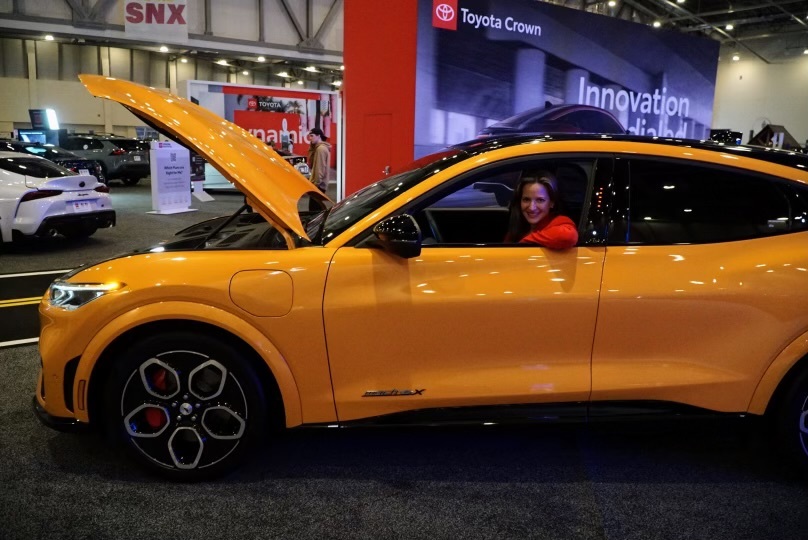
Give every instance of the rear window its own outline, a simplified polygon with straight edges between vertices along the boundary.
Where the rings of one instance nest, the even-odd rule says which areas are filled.
[[[135,140],[117,139],[110,139],[110,142],[123,149],[129,151],[149,151],[149,145],[147,142]]]
[[[40,159],[22,157],[18,158],[6,158],[0,159],[0,170],[4,170],[22,175],[38,178],[49,178],[71,176],[77,174],[56,164],[44,159]]]

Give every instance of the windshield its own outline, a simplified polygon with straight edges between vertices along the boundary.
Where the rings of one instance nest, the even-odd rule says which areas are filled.
[[[404,171],[365,187],[336,204],[329,210],[313,218],[307,225],[307,232],[315,243],[323,245],[349,228],[373,211],[431,176],[469,157],[467,152],[458,148],[453,148],[423,157],[410,164]],[[315,236],[320,227],[323,218],[325,218],[322,235]]]

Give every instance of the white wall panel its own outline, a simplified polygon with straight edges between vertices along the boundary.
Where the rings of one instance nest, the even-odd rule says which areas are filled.
[[[112,77],[124,79],[128,80],[132,78],[132,50],[113,47],[109,48],[110,71],[109,75]]]
[[[68,44],[60,44],[60,70],[59,79],[66,81],[76,81],[79,73],[81,73],[81,51],[79,46]]]
[[[264,5],[264,37],[266,42],[282,45],[292,46],[296,46],[301,40],[280,1],[281,0],[265,0]],[[305,32],[305,9],[302,15],[297,16]],[[304,2],[292,2],[296,5],[304,4]]]
[[[35,41],[37,73],[37,78],[47,80],[59,80],[59,57],[58,44],[55,42]]]
[[[0,101],[0,118],[6,121],[21,122],[31,122],[28,113],[29,105],[28,78],[4,78],[2,81],[2,93],[3,97]]]
[[[81,46],[81,73],[100,74],[99,59],[99,49],[95,46]]]
[[[204,34],[205,30],[205,4],[204,0],[192,0],[187,2],[185,10],[187,14],[186,22],[188,27],[188,34]]]
[[[141,84],[148,84],[150,73],[150,53],[147,51],[136,51],[132,51],[132,80]]]
[[[16,77],[23,78],[28,76],[27,61],[27,57],[24,45],[24,41],[17,39],[2,39],[0,42],[0,48],[2,48],[2,62],[3,68],[2,75],[5,77]]]
[[[72,12],[66,1],[50,0],[26,0],[20,3],[22,6],[22,13],[26,15],[39,17],[46,16],[49,18],[64,19],[72,19]]]
[[[783,64],[766,64],[757,59],[748,58],[735,62],[729,60],[730,55],[722,53],[722,59],[719,63],[712,127],[737,130],[743,132],[743,143],[749,139],[749,130],[759,133],[764,122],[782,125],[803,145],[808,138],[808,55]]]
[[[256,0],[229,0],[225,2],[213,2],[211,7],[212,15],[211,19],[212,25],[212,31],[215,36],[254,41],[258,41],[258,23],[259,19]]]

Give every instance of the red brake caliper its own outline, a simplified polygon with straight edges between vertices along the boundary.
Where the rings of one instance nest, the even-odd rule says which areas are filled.
[[[145,410],[145,419],[151,428],[157,430],[161,428],[166,422],[166,418],[162,411],[156,408],[149,408]],[[152,377],[152,383],[157,390],[166,391],[166,375],[167,373],[165,369],[160,369],[156,371]]]

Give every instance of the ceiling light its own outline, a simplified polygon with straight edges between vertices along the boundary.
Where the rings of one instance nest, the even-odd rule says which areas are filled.
[[[298,85],[302,85],[305,83],[301,80],[298,80],[297,83]]]
[[[51,35],[45,35],[44,38],[47,41],[53,41],[54,39],[55,38]]]
[[[279,77],[288,78],[291,76],[286,71],[282,71],[277,74]]]
[[[248,70],[244,70],[243,72],[242,70],[242,74],[246,76],[249,75],[249,71]]]
[[[216,64],[224,66],[227,66],[228,64],[227,60],[223,59],[216,61]]]
[[[257,56],[257,61],[260,62],[264,62],[266,60],[264,56],[259,56],[258,58]]]
[[[303,69],[308,72],[316,73],[319,71],[313,66],[307,66],[307,67]]]
[[[740,59],[740,55],[736,53],[732,55],[732,61],[739,61]]]
[[[608,6],[611,7],[615,7],[616,5],[616,1],[614,0],[609,0],[608,2]]]
[[[183,63],[188,63],[188,59],[183,57],[183,58],[180,59],[180,62]]]
[[[336,80],[330,83],[333,85],[338,87],[342,85],[342,81],[340,80]]]
[[[684,1],[686,0],[677,0],[677,3],[681,4],[686,2]]]
[[[344,71],[345,67],[346,66],[342,65],[340,66],[340,70]]]
[[[806,48],[803,52],[804,55],[808,55],[808,48]]]
[[[725,26],[725,30],[730,31],[734,29],[734,25],[732,24],[728,24]]]
[[[164,53],[168,52],[168,47],[166,46],[161,46],[159,49],[160,52]]]
[[[652,25],[655,28],[660,28],[662,24],[660,21],[654,21]]]

